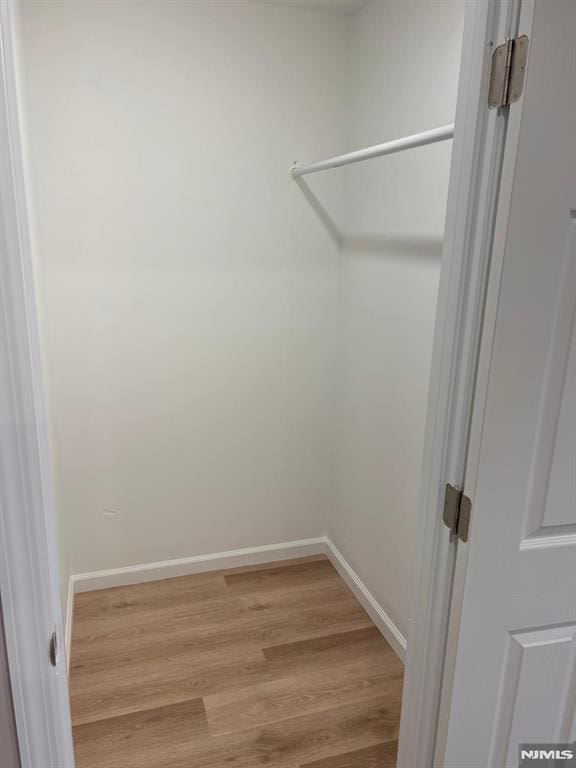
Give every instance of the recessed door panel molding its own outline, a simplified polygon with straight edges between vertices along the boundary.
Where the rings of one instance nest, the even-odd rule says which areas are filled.
[[[509,632],[502,679],[502,693],[495,721],[495,737],[490,766],[513,765],[518,756],[518,744],[523,740],[523,734],[530,733],[534,742],[546,743],[568,741],[574,717],[574,695],[576,644],[576,624]]]
[[[567,231],[564,265],[560,275],[556,315],[551,334],[545,386],[541,404],[538,431],[532,467],[531,485],[527,508],[528,512],[525,538],[522,544],[523,548],[542,544],[542,538],[576,536],[576,418],[576,210],[566,211]]]

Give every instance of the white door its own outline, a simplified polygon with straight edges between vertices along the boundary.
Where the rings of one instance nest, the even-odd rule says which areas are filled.
[[[576,669],[576,42],[576,0],[525,0],[521,9],[520,30],[530,37],[528,65],[523,100],[511,106],[496,230],[483,353],[486,383],[477,394],[477,441],[467,471],[466,492],[472,496],[473,510],[444,760],[446,768],[498,768],[519,765],[519,743],[567,742],[575,739]]]

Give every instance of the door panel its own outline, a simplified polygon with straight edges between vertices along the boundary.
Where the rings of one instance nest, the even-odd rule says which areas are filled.
[[[561,627],[546,627],[527,631],[511,632],[508,637],[502,678],[503,682],[492,764],[497,765],[516,765],[518,758],[518,744],[522,741],[544,742],[561,740],[557,726],[563,722],[572,704],[569,700],[566,671],[573,669],[576,632],[576,625],[572,624]],[[547,704],[546,708],[534,707],[533,702],[543,699]]]
[[[567,741],[574,730],[576,627],[576,154],[573,147],[576,134],[576,3],[571,0],[523,0],[519,31],[530,34],[530,48],[523,100],[510,107],[509,135],[518,138],[506,146],[504,168],[511,176],[509,199],[499,201],[497,234],[492,263],[503,265],[498,286],[492,283],[497,298],[493,337],[483,343],[490,345],[488,380],[484,402],[476,404],[483,412],[470,537],[444,764],[447,768],[518,766],[518,743]]]
[[[539,423],[534,452],[531,490],[528,502],[527,538],[553,537],[561,534],[576,533],[575,517],[576,505],[569,501],[576,499],[576,444],[573,437],[576,432],[576,331],[575,323],[576,301],[576,210],[566,212],[565,235],[565,264],[559,275],[556,304],[557,312],[548,341],[549,353],[545,377],[545,385],[538,419]]]

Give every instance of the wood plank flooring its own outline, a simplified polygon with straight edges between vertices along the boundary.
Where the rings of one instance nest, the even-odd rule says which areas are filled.
[[[395,766],[404,667],[326,558],[319,556],[78,594],[75,600],[70,691],[77,768],[319,768],[390,768]]]

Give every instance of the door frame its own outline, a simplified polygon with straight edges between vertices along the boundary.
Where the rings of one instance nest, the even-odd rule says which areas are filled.
[[[43,392],[30,233],[25,195],[25,179],[18,105],[17,30],[12,1],[0,0],[0,590],[15,723],[22,768],[37,766],[74,766],[65,654],[59,650],[55,667],[50,662],[50,628],[63,645],[62,615],[57,580],[56,522],[48,447],[48,434]]]
[[[457,647],[459,605],[465,574],[467,547],[450,534],[442,520],[446,483],[450,483],[470,495],[471,478],[466,473],[473,422],[482,423],[484,401],[481,391],[485,383],[485,370],[479,370],[481,339],[495,309],[486,305],[489,280],[494,280],[491,264],[505,145],[507,140],[509,107],[489,111],[487,97],[493,47],[516,34],[522,0],[480,0],[466,5],[466,11],[451,170],[428,403],[419,509],[419,526],[411,622],[409,630],[398,759],[398,768],[426,768],[441,764],[443,731],[446,725],[452,673]]]
[[[481,469],[482,447],[485,435],[486,400],[494,366],[493,357],[496,330],[500,322],[501,309],[508,306],[501,292],[501,284],[507,256],[510,220],[515,188],[520,183],[518,175],[520,140],[526,126],[523,122],[524,95],[509,110],[508,123],[492,249],[490,272],[477,378],[476,393],[473,412],[466,473],[467,494],[475,494],[478,482],[482,480]],[[456,736],[468,751],[469,746],[454,723],[450,723],[450,710],[455,707],[457,712],[462,700],[452,699],[457,650],[464,651],[458,644],[462,608],[471,619],[469,597],[464,601],[464,588],[469,548],[460,546],[456,555],[455,586],[449,622],[447,656],[449,664],[443,679],[438,733],[435,752],[435,766],[444,766],[449,727],[452,746]],[[518,0],[516,11],[516,24],[513,35],[527,35],[531,45],[539,39],[538,26],[533,27],[537,0]],[[555,535],[556,544],[574,544],[574,533]],[[474,570],[483,562],[476,551],[470,569]],[[532,543],[536,548],[547,540],[536,536]],[[553,309],[553,324],[557,326],[559,306]],[[490,539],[501,536],[503,532],[490,529]],[[524,631],[521,625],[510,628],[510,637],[516,633],[511,630]],[[530,77],[530,57],[526,73],[529,89]],[[561,303],[560,295],[555,295],[553,300]],[[542,427],[540,423],[535,434],[536,439]],[[528,630],[535,625],[528,620]],[[562,626],[554,621],[550,626]],[[482,513],[488,511],[484,503]],[[464,671],[460,663],[459,674]],[[563,246],[568,249],[570,240]],[[540,23],[546,20],[540,15]],[[549,458],[552,462],[552,447]],[[525,494],[521,488],[518,493]]]
[[[490,53],[494,40],[502,41],[514,26],[520,0],[478,0],[467,4],[442,264],[429,393],[420,504],[420,519],[414,599],[407,654],[398,768],[428,768],[432,764],[444,667],[449,611],[457,546],[441,523],[445,483],[463,486],[496,207],[507,123],[507,110],[487,111],[487,89]],[[41,631],[48,616],[54,616],[58,637],[63,638],[60,603],[56,584],[49,585],[53,603],[46,604],[47,581],[53,581],[57,563],[56,529],[40,359],[40,350],[18,110],[17,33],[13,0],[0,0],[0,209],[0,316],[0,371],[7,385],[0,387],[0,536],[0,586],[17,732],[23,768],[39,765],[72,768],[74,763],[64,652],[55,669],[48,662],[48,640]]]

